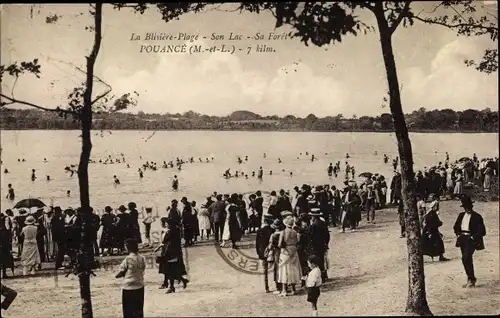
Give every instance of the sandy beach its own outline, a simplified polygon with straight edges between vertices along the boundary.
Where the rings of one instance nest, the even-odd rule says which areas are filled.
[[[407,291],[406,242],[399,237],[399,228],[396,209],[392,208],[377,212],[377,224],[363,225],[359,232],[340,234],[336,228],[330,228],[332,236],[329,253],[330,263],[329,275],[333,279],[322,287],[322,294],[318,303],[319,314],[324,316],[359,315],[399,315],[404,313]],[[149,317],[188,316],[302,316],[311,314],[305,295],[282,298],[264,293],[263,276],[246,274],[235,270],[219,257],[214,247],[209,244],[189,249],[186,259],[191,282],[186,290],[178,288],[175,294],[167,294],[158,288],[162,279],[152,264],[146,271],[145,315]],[[441,263],[424,256],[428,304],[435,315],[491,315],[500,313],[499,246],[499,218],[497,202],[475,203],[475,210],[483,215],[486,225],[485,250],[476,252],[474,256],[474,264],[478,283],[475,289],[464,289],[460,286],[466,282],[459,249],[454,246],[453,224],[461,209],[458,201],[446,201],[441,204],[441,218],[444,224],[440,231],[445,235],[446,255],[451,261]],[[39,317],[72,317],[80,315],[80,301],[77,277],[60,275],[57,280],[53,277],[41,277],[23,278],[4,281],[19,292],[19,296],[5,316],[12,317],[24,317],[35,314]],[[121,281],[114,279],[114,270],[109,267],[96,271],[97,277],[92,278],[92,298],[95,317],[121,317]],[[250,249],[244,252],[254,256],[254,251]]]

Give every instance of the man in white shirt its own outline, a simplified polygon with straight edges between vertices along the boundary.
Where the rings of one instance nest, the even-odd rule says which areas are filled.
[[[460,213],[454,225],[454,231],[457,237],[456,247],[461,248],[462,257],[462,261],[467,277],[467,284],[463,285],[463,287],[474,287],[477,280],[474,273],[473,258],[473,253],[477,250],[482,250],[485,248],[483,238],[486,234],[486,232],[483,217],[473,210],[473,200],[468,196],[464,195],[461,200],[462,204],[461,207],[463,207],[465,211]]]
[[[124,259],[119,268],[119,273],[116,274],[115,278],[124,278],[123,290],[122,291],[122,305],[124,318],[140,318],[144,317],[144,276],[146,264],[146,260],[145,257],[139,254],[138,244],[135,239],[126,239],[125,244],[129,255]]]

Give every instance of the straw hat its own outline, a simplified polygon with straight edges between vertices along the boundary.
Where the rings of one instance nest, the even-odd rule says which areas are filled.
[[[123,212],[127,210],[125,206],[124,205],[120,205],[118,209],[118,211]]]
[[[289,216],[292,216],[293,214],[292,212],[288,211],[282,211],[281,214],[283,218],[285,218]]]
[[[311,216],[322,216],[321,212],[320,214],[320,209],[318,208],[312,208],[310,213],[308,214]]]
[[[32,216],[28,216],[25,221],[25,223],[24,221],[25,225],[33,225],[35,222],[35,218]]]

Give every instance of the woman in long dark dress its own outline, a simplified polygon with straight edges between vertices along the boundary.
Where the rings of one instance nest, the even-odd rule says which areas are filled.
[[[181,216],[183,231],[183,236],[185,241],[185,245],[186,247],[191,246],[193,245],[194,233],[194,228],[192,211],[192,207],[190,202],[188,202],[187,198],[183,197],[180,202],[184,204],[183,210]]]
[[[226,221],[223,232],[223,241],[222,246],[225,246],[225,241],[231,241],[231,245],[233,249],[237,247],[236,243],[240,241],[242,237],[241,223],[240,214],[240,207],[236,204],[238,204],[238,195],[234,193],[231,196],[229,200],[228,199],[229,204],[226,208]]]
[[[136,204],[134,202],[130,202],[128,205],[130,220],[130,231],[131,231],[130,235],[136,240],[138,244],[142,244],[142,241],[139,222],[139,212],[138,212]]]
[[[159,265],[159,273],[164,275],[164,284],[159,288],[168,288],[167,293],[171,293],[175,292],[174,281],[182,281],[184,289],[189,281],[182,276],[187,275],[182,255],[181,236],[180,228],[173,219],[163,218],[161,220],[164,231],[162,241],[163,245]]]
[[[305,286],[305,278],[310,270],[307,261],[310,255],[313,255],[314,253],[311,246],[309,236],[309,229],[310,219],[307,214],[301,214],[296,225],[296,231],[300,234],[300,238],[298,248],[298,252],[299,260],[301,265],[303,277],[302,278],[302,286]]]
[[[113,249],[115,246],[115,241],[116,241],[114,233],[115,231],[115,216],[111,213],[113,209],[109,206],[106,206],[103,214],[101,218],[101,222],[102,232],[99,245],[101,249],[101,254],[104,254],[106,249],[109,254],[113,254]]]
[[[248,215],[246,204],[242,194],[239,194],[238,197],[238,204],[240,208],[241,229],[244,234],[248,229],[249,220]]]
[[[424,215],[423,220],[422,249],[423,255],[430,256],[434,261],[434,257],[439,256],[439,261],[444,261],[449,260],[444,257],[445,248],[441,233],[439,231],[439,227],[441,227],[443,223],[439,218],[438,213],[439,206],[437,201],[432,201],[429,205],[427,213]],[[432,198],[432,193],[430,197]]]

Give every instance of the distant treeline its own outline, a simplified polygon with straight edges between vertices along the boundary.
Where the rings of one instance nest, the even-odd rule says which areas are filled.
[[[93,129],[100,130],[242,130],[265,131],[344,131],[385,132],[393,130],[392,116],[387,112],[375,117],[366,116],[349,118],[345,118],[341,115],[319,118],[312,114],[304,118],[288,115],[283,117],[273,116],[263,116],[247,111],[237,111],[225,117],[203,115],[190,111],[183,114],[146,114],[142,111],[137,114],[123,113],[94,113]],[[405,116],[410,131],[435,132],[498,132],[499,123],[498,112],[487,108],[481,111],[470,109],[463,111],[456,111],[449,109],[428,111],[422,108]],[[59,117],[56,113],[31,109],[16,109],[0,108],[0,129],[10,130],[17,129],[64,130],[79,129],[79,123]]]

